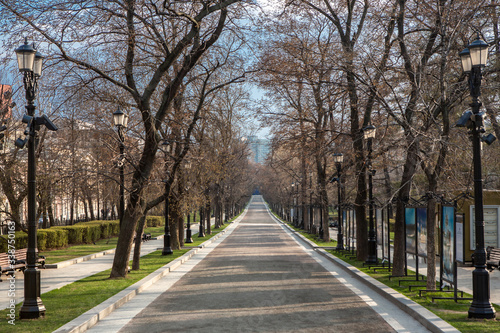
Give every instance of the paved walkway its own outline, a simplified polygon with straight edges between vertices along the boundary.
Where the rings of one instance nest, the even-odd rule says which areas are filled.
[[[206,248],[200,251],[188,261],[127,303],[99,322],[89,332],[188,332],[393,332],[428,332],[423,326],[394,304],[343,269],[312,249],[306,248],[292,232],[271,218],[260,197],[255,196],[247,214],[239,223],[232,224],[223,236]]]

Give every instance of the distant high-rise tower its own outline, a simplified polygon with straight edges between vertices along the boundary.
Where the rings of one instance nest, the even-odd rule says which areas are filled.
[[[256,163],[258,163],[263,164],[265,160],[269,154],[270,146],[269,140],[265,139],[258,138],[257,136],[249,136],[248,138],[249,146],[252,152],[251,157],[252,160]]]

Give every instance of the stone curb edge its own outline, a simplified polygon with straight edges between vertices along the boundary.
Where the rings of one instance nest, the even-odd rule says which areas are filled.
[[[130,286],[91,309],[54,331],[54,333],[79,333],[84,332],[89,329],[111,313],[130,300],[138,294],[153,284],[188,260],[200,250],[215,241],[232,228],[229,227],[240,221],[247,213],[248,205],[242,214],[225,229],[199,246],[193,249],[147,276],[141,280]]]
[[[436,333],[447,332],[460,332],[454,327],[430,311],[402,294],[380,282],[331,254],[294,230],[284,222],[276,218],[268,209],[268,211],[272,218],[290,231],[311,248],[329,260],[339,265],[340,267],[365,284],[382,296],[389,300],[432,332]]]

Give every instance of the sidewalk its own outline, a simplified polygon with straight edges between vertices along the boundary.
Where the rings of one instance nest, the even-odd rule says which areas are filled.
[[[473,294],[472,285],[472,272],[474,267],[465,266],[457,268],[458,280],[458,290],[471,294]],[[500,305],[500,270],[496,269],[490,273],[490,302],[495,304]],[[408,255],[407,264],[409,269],[416,272],[416,261],[413,255]],[[427,265],[421,257],[419,260],[419,274],[423,275],[427,275]],[[439,284],[440,265],[439,258],[436,258],[436,275],[437,283]],[[330,239],[337,240],[337,228],[330,228]],[[383,257],[379,249],[379,258]],[[393,255],[392,248],[391,249],[391,256]]]

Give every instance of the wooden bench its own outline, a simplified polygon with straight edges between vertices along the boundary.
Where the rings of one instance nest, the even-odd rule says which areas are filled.
[[[2,281],[1,276],[4,275],[10,275],[14,274],[15,270],[20,270],[25,268],[25,265],[21,264],[15,264],[13,260],[7,253],[1,253],[0,256],[0,281]]]
[[[24,249],[19,249],[15,251],[15,255],[16,263],[25,263],[23,264],[27,265],[27,248],[22,248]],[[38,264],[42,267],[40,268],[45,268],[45,256],[41,256],[39,254],[36,260],[36,264]]]
[[[150,240],[151,240],[152,236],[151,233],[143,233],[141,237],[141,241],[144,242]],[[135,242],[137,236],[138,235],[134,234],[134,244]]]
[[[0,281],[2,281],[1,276],[4,275],[13,275],[16,270],[24,271],[26,269],[26,265],[25,263],[17,262],[16,258],[11,256],[7,253],[0,253]]]
[[[488,247],[487,248],[487,269],[491,271],[493,271],[495,268],[500,269],[500,248]]]

